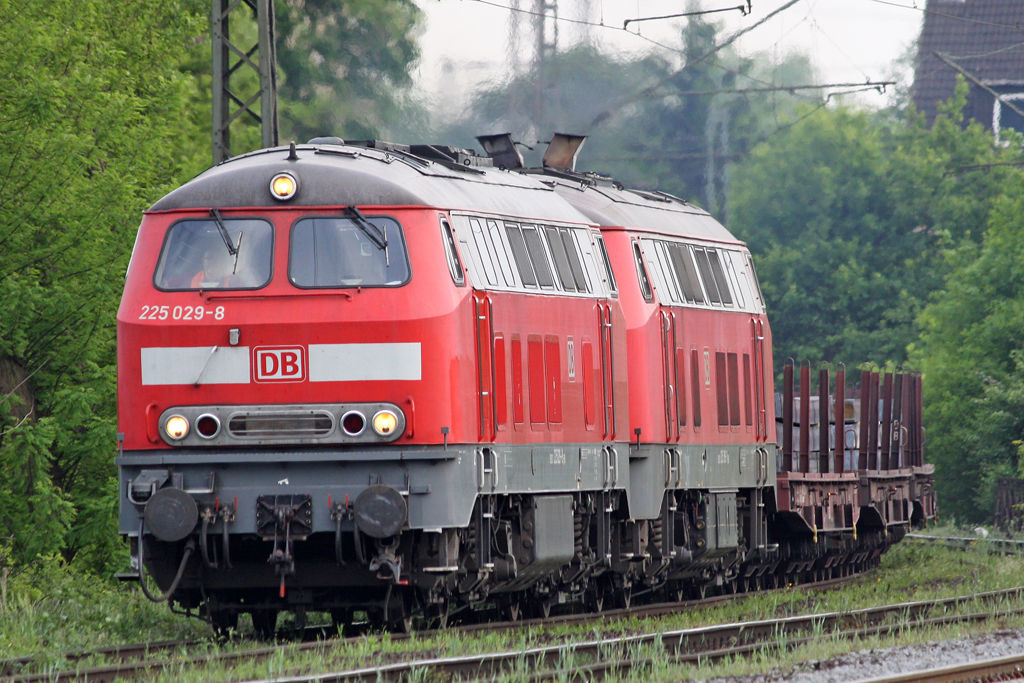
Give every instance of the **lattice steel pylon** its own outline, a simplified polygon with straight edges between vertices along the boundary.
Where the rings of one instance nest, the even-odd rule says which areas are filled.
[[[558,0],[535,0],[534,9],[534,29],[535,37],[534,70],[536,80],[534,110],[534,123],[538,136],[544,123],[544,99],[546,90],[557,85],[558,79],[556,56],[558,52]]]
[[[275,24],[273,0],[212,0],[212,59],[213,163],[217,164],[233,156],[231,149],[230,126],[237,119],[247,114],[260,123],[262,131],[262,144],[263,148],[277,146],[279,141],[277,102]],[[258,42],[245,51],[230,40],[229,16],[244,5],[253,10],[258,28]],[[258,75],[259,89],[255,92],[240,92],[232,89],[232,77],[250,69]],[[253,107],[259,100],[259,114]],[[241,79],[235,79],[235,83],[242,87]],[[259,54],[255,62],[252,56]]]

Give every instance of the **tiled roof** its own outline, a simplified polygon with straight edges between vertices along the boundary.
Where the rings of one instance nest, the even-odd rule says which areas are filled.
[[[936,51],[945,54],[968,72],[990,85],[1011,82],[1024,83],[1024,0],[928,0],[918,49],[913,90],[913,99],[918,109],[925,112],[929,121],[934,119],[937,105],[952,97],[958,72],[935,56]],[[972,99],[976,100],[973,107],[969,104],[966,114],[989,124],[980,100],[992,102],[991,96],[983,95],[972,83]]]

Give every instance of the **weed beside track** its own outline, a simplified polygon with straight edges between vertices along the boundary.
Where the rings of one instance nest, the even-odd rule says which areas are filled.
[[[401,639],[384,634],[369,634],[342,644],[331,640],[311,646],[286,646],[261,661],[246,661],[243,657],[230,664],[193,664],[196,654],[236,652],[262,646],[245,637],[247,632],[244,622],[238,640],[217,643],[204,624],[167,618],[168,630],[152,629],[152,640],[163,640],[162,636],[189,637],[205,632],[208,638],[177,661],[161,664],[147,675],[147,681],[244,680],[374,666],[416,659],[527,649],[545,645],[621,637],[730,622],[748,621],[827,611],[843,612],[876,605],[915,600],[928,600],[1020,585],[1024,570],[1024,557],[996,556],[971,548],[963,550],[925,544],[901,543],[884,557],[880,568],[864,575],[852,584],[826,591],[780,590],[751,595],[732,602],[647,618],[627,618],[579,623],[536,623],[501,632],[480,632],[448,630]],[[854,644],[836,642],[825,634],[793,651],[761,652],[740,661],[700,670],[702,678],[726,670],[748,674],[753,666],[762,671],[796,662],[799,657],[821,658],[873,643],[891,642],[899,637],[881,636]],[[95,644],[115,644],[121,629],[103,630],[102,621],[76,622],[75,632],[43,642],[36,641],[39,650],[4,653],[32,655],[32,670],[55,670],[55,663],[69,648],[59,644],[87,641],[86,626],[98,626]],[[20,615],[0,614],[0,637],[7,642],[33,643],[29,633],[33,617],[40,617],[41,603],[31,603]],[[935,627],[933,633],[961,633],[1017,624],[1017,619],[1006,619],[984,627]],[[116,605],[141,612],[152,608],[127,592],[119,592]],[[649,679],[652,675],[636,671],[622,676],[629,680]],[[688,665],[672,667],[668,678],[683,676]],[[102,663],[101,654],[79,663],[79,667]],[[13,625],[22,640],[10,638],[6,630]],[[911,640],[922,637],[920,632],[905,636]],[[137,638],[120,642],[139,642]]]

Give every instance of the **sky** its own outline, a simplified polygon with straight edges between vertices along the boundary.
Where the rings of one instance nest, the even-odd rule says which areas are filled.
[[[792,51],[808,55],[818,71],[818,83],[860,83],[892,79],[896,61],[908,54],[921,28],[923,13],[913,6],[924,7],[926,0],[799,0],[740,37],[734,46],[744,56],[760,53],[776,61]],[[538,0],[416,0],[427,16],[420,42],[422,57],[415,77],[421,95],[437,102],[451,99],[463,104],[478,86],[504,80],[517,63],[523,69],[533,57],[534,18],[523,12],[511,12],[509,7],[518,6],[523,10],[535,10]],[[625,19],[667,15],[687,11],[687,0],[545,0],[558,6],[558,48],[564,48],[585,39],[620,57],[652,51],[670,57],[674,52],[654,43],[674,46],[684,19],[654,20],[630,24],[627,32],[621,28]],[[723,36],[755,25],[791,0],[751,0],[751,12],[745,16],[735,10],[711,15],[722,24]],[[885,94],[870,92],[854,96],[866,105],[884,106],[892,89]],[[735,7],[746,0],[701,0],[702,9]],[[569,20],[589,22],[598,26],[583,25]],[[518,35],[519,50],[513,49]]]

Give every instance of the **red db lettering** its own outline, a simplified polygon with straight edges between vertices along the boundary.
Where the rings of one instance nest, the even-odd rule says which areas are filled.
[[[279,365],[278,358],[276,354],[269,352],[264,352],[260,354],[260,375],[265,378],[271,377],[277,374]]]
[[[257,347],[253,349],[253,356],[254,380],[261,383],[280,382],[300,382],[306,380],[305,363],[305,352],[304,347],[290,346],[272,346],[270,347]]]

